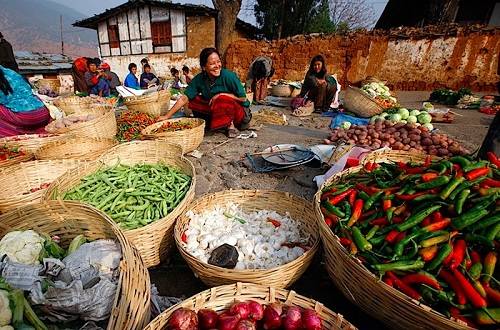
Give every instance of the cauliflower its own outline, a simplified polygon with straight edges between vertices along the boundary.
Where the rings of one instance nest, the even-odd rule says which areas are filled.
[[[11,261],[29,265],[34,265],[39,264],[39,257],[44,245],[44,239],[39,234],[32,230],[28,230],[26,231],[13,231],[6,234],[0,241],[0,257],[7,255]]]
[[[9,305],[9,294],[8,292],[4,290],[0,290],[0,329],[4,329],[4,326],[6,326],[10,325],[12,318],[12,312]]]

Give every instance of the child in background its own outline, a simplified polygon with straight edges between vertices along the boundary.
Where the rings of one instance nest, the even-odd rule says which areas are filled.
[[[172,88],[179,89],[181,89],[180,83],[181,84],[180,78],[180,74],[178,70],[175,68],[171,68],[170,72],[174,79],[173,83]]]
[[[189,85],[192,80],[194,77],[192,73],[190,73],[190,71],[189,67],[185,66],[183,66],[182,70],[183,74],[181,77],[181,82],[184,84]]]
[[[149,64],[145,64],[143,67],[144,72],[141,74],[140,79],[140,87],[144,89],[150,88],[152,86],[156,85],[158,82],[158,78],[151,72],[151,68]]]
[[[129,73],[126,77],[124,82],[124,86],[127,87],[136,89],[140,89],[139,81],[138,80],[136,76],[137,70],[137,65],[134,63],[130,63],[128,67]]]

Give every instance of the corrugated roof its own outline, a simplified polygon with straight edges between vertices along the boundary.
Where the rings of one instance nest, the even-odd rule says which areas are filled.
[[[27,51],[16,51],[15,56],[19,67],[20,73],[24,74],[33,73],[56,73],[71,70],[72,64],[72,59],[66,55],[58,54],[49,54]]]

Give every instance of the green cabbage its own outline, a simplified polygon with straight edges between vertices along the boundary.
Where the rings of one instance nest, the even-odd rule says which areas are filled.
[[[348,122],[346,121],[344,122],[339,126],[343,129],[348,130],[351,126],[352,125],[351,122]]]
[[[375,123],[377,119],[380,119],[380,117],[376,115],[374,117],[373,115],[370,119],[370,123]]]
[[[393,114],[391,115],[390,115],[388,119],[392,122],[398,122],[402,119],[400,114]]]
[[[420,111],[418,110],[411,110],[410,112],[410,116],[415,116],[415,117],[419,115],[420,113]]]
[[[402,121],[403,120],[406,120],[409,116],[409,111],[405,108],[400,108],[398,111],[398,112],[401,116]]]
[[[423,112],[418,115],[418,122],[422,124],[426,124],[430,123],[432,119],[431,115],[426,112]]]
[[[414,124],[418,122],[416,121],[418,121],[416,116],[411,115],[406,119],[408,124]]]
[[[427,123],[422,125],[424,127],[425,127],[430,131],[432,131],[434,128],[432,124],[431,123]]]
[[[423,107],[422,105],[423,110],[430,111],[428,110],[433,110],[434,108],[433,104],[429,102],[423,102]]]

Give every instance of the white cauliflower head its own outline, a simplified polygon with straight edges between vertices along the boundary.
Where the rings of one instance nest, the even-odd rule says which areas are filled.
[[[0,290],[0,329],[4,329],[3,325],[4,326],[10,325],[12,318],[12,312],[9,305],[9,296],[8,292],[4,290]]]
[[[6,234],[0,241],[0,257],[7,255],[11,261],[31,265],[39,264],[39,257],[43,247],[44,242],[44,238],[31,229],[26,231],[13,231]]]

